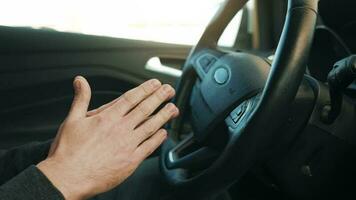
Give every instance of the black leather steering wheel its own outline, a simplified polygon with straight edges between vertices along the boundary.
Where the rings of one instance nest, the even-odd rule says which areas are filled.
[[[187,187],[193,186],[201,191],[214,191],[224,187],[236,181],[258,162],[266,158],[272,146],[278,145],[278,138],[287,133],[278,130],[286,120],[286,116],[294,100],[305,70],[317,17],[317,0],[289,0],[288,10],[284,27],[272,65],[262,57],[242,52],[227,52],[218,49],[216,44],[225,27],[237,12],[243,7],[247,0],[227,0],[208,26],[200,40],[191,52],[184,67],[182,76],[177,87],[177,94],[174,100],[181,112],[181,116],[170,123],[169,137],[163,145],[160,160],[161,169],[168,182],[173,185]],[[191,134],[187,134],[183,125],[188,118],[192,127]]]

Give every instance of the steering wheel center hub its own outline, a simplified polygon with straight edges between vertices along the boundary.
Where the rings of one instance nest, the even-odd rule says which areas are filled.
[[[263,89],[269,72],[270,66],[266,61],[259,57],[250,54],[242,53],[230,53],[222,56],[213,64],[210,67],[208,71],[198,63],[195,65],[196,71],[200,72],[199,77],[194,86],[190,101],[192,120],[192,124],[196,140],[201,141],[205,140],[210,135],[212,130],[226,118],[232,110],[247,99],[255,95]],[[246,106],[242,106],[234,119],[238,119],[246,111],[247,105]],[[200,60],[205,57],[211,57],[211,55],[203,51],[197,60]]]

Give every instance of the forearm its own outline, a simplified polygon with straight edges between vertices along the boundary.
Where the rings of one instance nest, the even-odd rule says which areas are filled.
[[[64,198],[60,191],[57,190],[42,172],[32,165],[22,172],[1,186],[0,187],[0,199],[13,200],[23,199],[30,200],[46,199],[47,200],[64,200]]]

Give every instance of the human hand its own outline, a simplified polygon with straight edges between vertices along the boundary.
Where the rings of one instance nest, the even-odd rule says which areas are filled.
[[[124,94],[117,99],[95,110],[87,112],[88,106],[90,101],[91,93],[90,87],[87,81],[82,77],[76,77],[73,83],[75,91],[75,95],[70,112],[58,131],[56,138],[52,145],[48,156],[44,161],[40,162],[37,166],[62,193],[66,199],[72,200],[85,199],[109,190],[118,185],[131,175],[141,162],[148,156],[165,140],[167,133],[162,127],[167,121],[178,115],[178,109],[171,103],[169,103],[153,116],[152,114],[161,104],[174,96],[174,89],[168,85],[162,85],[157,79],[150,80]]]

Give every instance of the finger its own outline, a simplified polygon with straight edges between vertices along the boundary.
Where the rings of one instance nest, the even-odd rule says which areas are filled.
[[[151,119],[153,117],[151,116],[147,117],[143,122],[142,120],[141,124],[137,125],[139,126],[145,122]]]
[[[143,100],[146,98],[158,89],[161,85],[161,83],[156,79],[152,79],[150,80],[145,82],[139,86],[135,88],[130,90],[122,95],[111,107],[104,111],[111,115],[116,116],[123,116],[137,105]]]
[[[163,85],[155,92],[150,96],[143,101],[130,112],[128,113],[126,117],[128,122],[130,122],[130,125],[134,128],[152,114],[161,104],[174,96],[175,92],[173,88],[169,85]]]
[[[117,98],[108,103],[103,105],[98,108],[88,111],[87,114],[88,117],[95,115],[103,111],[109,107],[113,105],[117,102],[119,98]]]
[[[91,90],[89,84],[85,78],[81,76],[77,76],[73,82],[74,90],[74,97],[69,114],[68,118],[71,119],[76,119],[81,118],[86,116],[87,110],[90,102],[91,94]]]
[[[151,137],[138,146],[133,155],[133,156],[141,162],[156,150],[163,142],[167,137],[167,131],[163,129],[161,129],[158,131]]]
[[[179,112],[177,107],[173,104],[169,103],[150,119],[148,120],[136,129],[135,128],[134,136],[137,141],[137,143],[140,143],[148,138],[153,134],[159,129],[172,118],[177,116]]]

